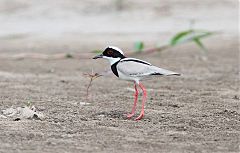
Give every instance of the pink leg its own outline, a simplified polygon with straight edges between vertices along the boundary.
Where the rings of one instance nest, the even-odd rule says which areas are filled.
[[[145,87],[140,83],[139,84],[139,85],[143,92],[142,106],[142,107],[140,115],[134,120],[139,120],[143,118],[144,114],[144,103],[145,105],[147,95]]]
[[[134,101],[134,105],[133,105],[131,113],[127,115],[127,118],[132,118],[130,117],[134,116],[136,110],[136,106],[138,99],[138,92],[136,83],[134,84],[135,92],[134,97],[135,97]]]

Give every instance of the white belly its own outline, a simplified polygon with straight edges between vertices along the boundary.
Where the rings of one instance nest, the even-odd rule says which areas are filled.
[[[123,80],[133,81],[138,82],[142,79],[141,77],[129,76],[124,74],[120,72],[118,72],[119,78]]]

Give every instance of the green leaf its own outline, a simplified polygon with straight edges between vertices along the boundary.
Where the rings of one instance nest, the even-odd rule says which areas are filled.
[[[99,54],[103,52],[102,50],[93,50],[92,53],[94,53]]]
[[[188,42],[193,41],[196,39],[200,39],[199,40],[203,38],[208,37],[216,33],[206,31],[198,30],[187,30],[189,31],[185,31],[177,33],[171,40],[170,43],[170,45],[174,46],[177,45]]]
[[[73,55],[69,53],[68,52],[65,56],[65,58],[73,58]]]
[[[216,34],[216,33],[200,30],[187,30],[189,31],[185,31],[177,33],[171,40],[170,43],[171,46],[174,46],[188,42],[192,42],[196,43],[196,45],[200,47],[202,50],[207,51],[207,50],[201,41],[201,39],[206,38],[204,37],[208,37],[214,34]]]
[[[192,32],[194,33],[192,34],[194,34],[192,39],[200,39],[211,36],[212,35],[216,33],[205,31],[196,30]]]
[[[201,41],[197,38],[196,38],[193,40],[202,50],[207,51],[207,50]]]
[[[139,52],[143,51],[144,47],[144,43],[142,41],[139,41],[135,42],[134,46],[134,50],[138,52]]]
[[[186,30],[188,31],[183,31],[178,33],[171,39],[170,44],[171,45],[173,46],[179,44],[181,39],[183,38],[190,33],[192,33],[192,30]]]

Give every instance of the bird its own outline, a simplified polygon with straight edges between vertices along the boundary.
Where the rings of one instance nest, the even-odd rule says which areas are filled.
[[[117,47],[113,46],[109,46],[105,48],[105,49],[101,54],[94,57],[93,58],[93,59],[97,59],[101,58],[106,59],[109,61],[111,68],[112,72],[120,79],[134,82],[134,86],[135,92],[134,97],[134,101],[131,113],[128,114],[127,117],[129,119],[133,117],[135,115],[138,98],[139,93],[138,89],[138,85],[139,86],[143,93],[142,100],[142,105],[140,115],[134,120],[141,120],[144,116],[144,109],[145,103],[147,99],[147,93],[146,89],[142,83],[141,82],[146,79],[158,76],[166,76],[175,75],[179,76],[181,74],[176,72],[175,72],[158,67],[151,64],[150,63],[136,58],[126,57],[121,49]]]

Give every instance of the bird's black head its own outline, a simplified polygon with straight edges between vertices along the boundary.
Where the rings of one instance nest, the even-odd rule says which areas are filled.
[[[126,57],[124,55],[122,51],[122,50],[116,47],[110,46],[108,46],[103,52],[103,53],[99,55],[94,57],[93,59],[102,58],[110,59],[114,58],[118,58],[122,59]]]

